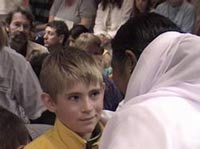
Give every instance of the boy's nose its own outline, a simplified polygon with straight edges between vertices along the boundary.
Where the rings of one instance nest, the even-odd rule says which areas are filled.
[[[91,99],[87,98],[89,99],[85,100],[82,106],[82,112],[89,112],[93,110],[93,105]]]

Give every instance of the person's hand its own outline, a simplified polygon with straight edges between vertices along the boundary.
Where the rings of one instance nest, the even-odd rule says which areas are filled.
[[[103,46],[103,47],[107,45],[111,42],[111,39],[102,34],[100,35],[99,36],[99,37],[101,41],[101,46]]]

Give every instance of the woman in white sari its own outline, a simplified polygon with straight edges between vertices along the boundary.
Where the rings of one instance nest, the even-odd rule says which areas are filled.
[[[168,29],[160,30],[159,26],[162,19],[158,16],[155,23],[156,14],[147,14],[146,17],[139,17],[128,21],[118,32],[113,42],[113,67],[116,73],[113,73],[115,81],[117,81],[122,90],[126,91],[124,103],[108,122],[104,130],[100,146],[100,149],[200,149],[200,83],[200,37],[189,34],[183,34],[176,32],[169,32],[163,33]],[[137,31],[141,33],[141,24],[137,26],[142,19],[146,26],[145,29],[150,30],[147,38],[140,38],[141,43],[137,43],[138,34],[132,31]],[[127,79],[123,79],[120,83],[120,78],[117,79],[117,68],[121,70],[119,62],[121,62],[125,71],[134,70]],[[134,45],[141,45],[145,46],[144,50],[137,63],[136,57],[138,57],[138,52],[141,46],[136,46]],[[122,51],[123,48],[125,58],[117,59],[119,52],[118,50]],[[129,38],[132,36],[133,40],[118,42],[125,37]],[[128,85],[121,83],[128,79]],[[158,26],[154,25],[156,22]],[[158,37],[154,39],[158,35]]]

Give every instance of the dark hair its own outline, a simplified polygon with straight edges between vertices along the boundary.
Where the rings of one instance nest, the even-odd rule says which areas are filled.
[[[1,35],[0,42],[0,51],[7,43],[8,38],[7,33],[5,29],[5,24],[4,26],[3,22],[0,22],[0,37]]]
[[[7,16],[5,21],[6,21],[7,24],[10,24],[13,18],[13,15],[16,13],[20,13],[24,15],[30,22],[30,26],[32,29],[33,25],[34,17],[29,9],[26,9],[22,7],[17,7],[16,9],[10,12],[9,12],[8,16]]]
[[[77,24],[79,25],[74,25],[70,31],[70,35],[75,41],[76,37],[77,39],[80,34],[89,32],[89,30],[83,25]]]
[[[120,9],[122,6],[124,0],[101,0],[102,5],[102,9],[103,11],[107,8],[109,4],[113,4],[111,5],[116,6]]]
[[[136,5],[136,1],[134,1],[133,10],[132,14],[133,12],[133,16],[137,15],[141,13],[139,9],[138,9]],[[145,11],[144,13],[148,13],[150,11],[151,7],[151,0],[148,0]]]
[[[16,149],[21,145],[26,145],[29,139],[29,135],[28,131],[25,126],[24,122],[18,117],[14,114],[0,106],[0,148],[3,149]]]
[[[64,21],[59,20],[55,20],[50,22],[47,24],[47,26],[55,29],[58,36],[63,35],[64,35],[64,39],[62,44],[65,45],[66,42],[69,36],[69,30],[67,26]]]
[[[180,28],[175,24],[167,18],[158,14],[154,13],[148,13],[144,14],[141,14],[129,19],[125,24],[121,26],[112,42],[113,56],[113,60],[122,62],[126,60],[125,51],[126,50],[132,50],[135,55],[136,55],[137,59],[139,59],[140,55],[146,46],[152,41],[159,35],[165,32],[170,31],[177,31],[181,32]]]

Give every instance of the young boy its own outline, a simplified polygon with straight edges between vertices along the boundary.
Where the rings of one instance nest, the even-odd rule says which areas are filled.
[[[25,147],[25,149],[83,149],[87,149],[98,148],[98,142],[101,135],[102,130],[102,126],[99,122],[100,117],[103,106],[104,88],[104,84],[101,72],[98,66],[93,58],[85,52],[75,48],[67,47],[67,49],[61,50],[56,50],[50,55],[47,58],[43,64],[41,74],[40,73],[41,84],[44,91],[42,95],[42,99],[47,108],[52,112],[55,112],[57,119],[55,123],[54,127]]]

